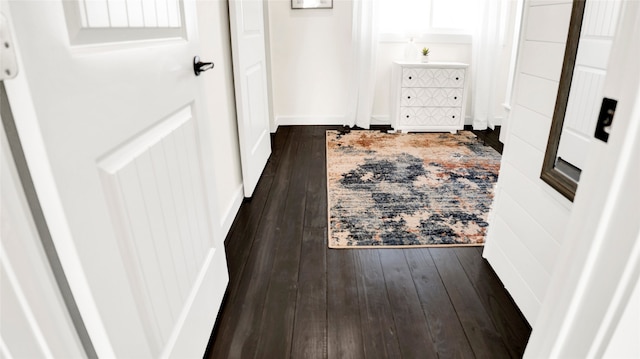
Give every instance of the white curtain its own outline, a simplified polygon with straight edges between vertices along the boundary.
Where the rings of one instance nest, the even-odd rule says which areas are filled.
[[[477,130],[486,129],[489,121],[495,118],[496,97],[495,90],[502,44],[503,28],[506,15],[504,11],[505,0],[481,0],[479,4],[478,19],[481,19],[473,36],[472,63],[473,78],[472,95],[472,106],[473,128]]]
[[[378,39],[378,0],[353,0],[352,31],[352,54],[350,88],[346,114],[346,126],[357,126],[369,129],[371,121],[375,83],[376,58]]]

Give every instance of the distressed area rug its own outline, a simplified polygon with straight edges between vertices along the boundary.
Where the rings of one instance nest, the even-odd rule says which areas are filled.
[[[480,245],[484,243],[488,215],[500,166],[500,154],[490,147],[482,144],[471,132],[461,131],[458,135],[437,133],[392,134],[370,131],[352,131],[343,135],[337,131],[326,131],[329,223],[329,248],[461,246]]]

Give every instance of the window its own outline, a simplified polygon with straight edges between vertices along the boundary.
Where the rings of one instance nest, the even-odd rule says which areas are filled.
[[[381,34],[397,34],[406,36],[415,37],[426,34],[470,34],[475,26],[476,5],[479,0],[380,0],[379,12],[380,16],[379,27]]]

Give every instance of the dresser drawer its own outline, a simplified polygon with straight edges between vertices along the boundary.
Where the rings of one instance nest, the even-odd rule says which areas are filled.
[[[398,120],[398,124],[402,126],[455,126],[461,123],[461,107],[401,107],[400,112],[400,117]]]
[[[400,106],[418,106],[441,107],[459,107],[462,105],[463,97],[463,88],[402,88],[401,93]]]
[[[447,69],[449,68],[437,69],[409,68],[403,68],[402,73],[402,87],[443,87],[464,88],[464,81],[465,69]]]

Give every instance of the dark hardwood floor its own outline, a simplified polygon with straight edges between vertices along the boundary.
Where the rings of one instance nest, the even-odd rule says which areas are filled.
[[[481,256],[481,247],[439,248],[336,250],[327,248],[327,213],[325,155],[325,130],[338,127],[305,126],[301,127],[280,127],[274,138],[272,155],[252,199],[245,200],[225,241],[230,277],[228,289],[205,358],[518,358],[522,356],[531,329],[488,264]]]
[[[488,128],[484,130],[473,130],[472,127],[467,125],[465,129],[473,132],[479,139],[483,141],[485,145],[488,145],[492,147],[502,155],[504,145],[499,141],[500,132],[501,130],[501,126],[495,126],[495,129]]]

